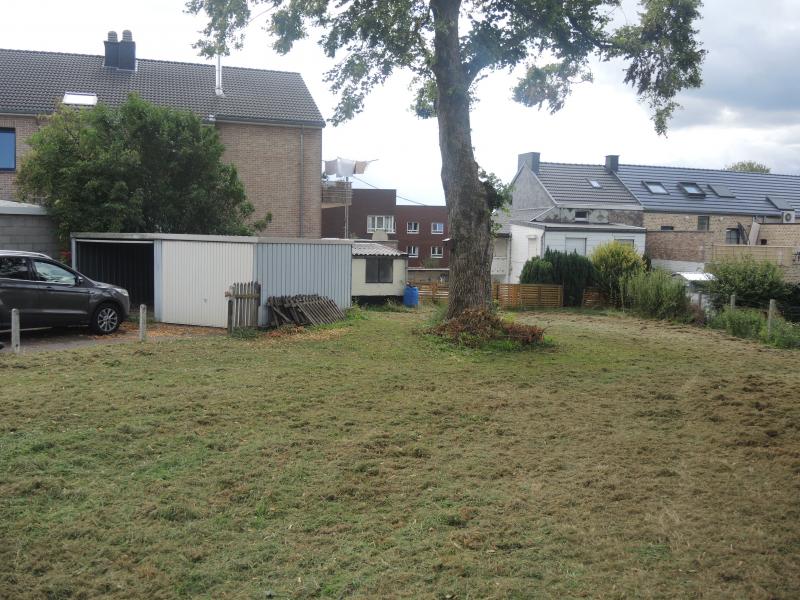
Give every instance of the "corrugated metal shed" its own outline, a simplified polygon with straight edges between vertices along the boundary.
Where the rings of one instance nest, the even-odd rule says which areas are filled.
[[[154,308],[156,319],[176,324],[225,326],[227,314],[227,301],[224,295],[231,283],[256,280],[262,284],[262,306],[260,323],[267,323],[267,317],[263,305],[269,296],[316,294],[332,298],[342,309],[351,306],[351,242],[347,240],[332,240],[231,236],[215,236],[168,234],[76,233],[72,235],[73,266],[81,262],[80,251],[91,244],[95,253],[108,249],[118,253],[135,246],[131,242],[148,242],[152,244]],[[141,268],[131,259],[129,266],[133,269]]]
[[[800,211],[800,176],[660,166],[619,165],[618,177],[648,211],[705,214],[733,214],[759,216],[781,216],[781,211],[769,198],[779,198],[784,202],[790,202]],[[691,197],[681,189],[680,183],[697,183],[705,193],[705,197]],[[660,182],[669,194],[652,194],[642,182]],[[714,191],[714,185],[726,187],[736,197],[723,197]]]

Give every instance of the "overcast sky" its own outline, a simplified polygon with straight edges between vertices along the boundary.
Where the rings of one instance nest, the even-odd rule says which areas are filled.
[[[472,112],[473,138],[478,163],[507,181],[515,174],[517,153],[539,150],[544,161],[601,163],[606,154],[621,154],[621,163],[678,165],[719,169],[736,160],[755,160],[771,166],[774,172],[800,174],[800,0],[706,0],[699,34],[709,54],[704,67],[704,87],[682,95],[683,110],[676,116],[666,137],[656,136],[646,108],[639,104],[632,90],[622,84],[622,63],[597,64],[594,83],[578,85],[563,111],[554,116],[513,103],[510,90],[516,78],[507,72],[494,74],[482,82],[478,90],[480,101]],[[102,54],[106,31],[131,29],[141,58],[204,62],[192,47],[204,20],[183,13],[184,0],[32,0],[16,2],[4,1],[0,23],[0,47],[9,48]],[[323,159],[342,157],[363,160],[376,159],[363,179],[376,186],[397,189],[399,195],[428,204],[443,203],[436,120],[420,121],[409,110],[408,74],[399,73],[367,99],[366,110],[350,123],[323,130]],[[224,59],[226,65],[300,71],[325,117],[331,116],[336,100],[323,81],[323,74],[331,65],[312,41],[302,43],[287,57],[275,54],[258,20],[249,27],[245,48]],[[618,18],[635,19],[635,3],[628,1]]]

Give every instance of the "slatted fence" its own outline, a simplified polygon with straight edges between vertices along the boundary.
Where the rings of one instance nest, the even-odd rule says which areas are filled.
[[[501,308],[558,308],[563,306],[563,287],[559,285],[539,284],[493,284],[493,298]]]
[[[235,283],[231,285],[225,295],[228,299],[228,310],[227,327],[229,333],[238,328],[244,328],[257,327],[258,323],[258,312],[261,295],[261,286],[259,282],[251,281],[252,282]]]
[[[587,308],[594,308],[603,307],[605,304],[605,299],[601,291],[597,288],[585,288],[582,297],[582,307]]]
[[[418,288],[420,301],[431,301],[436,302],[443,301],[447,301],[449,294],[448,285],[441,283],[414,283],[413,285]]]

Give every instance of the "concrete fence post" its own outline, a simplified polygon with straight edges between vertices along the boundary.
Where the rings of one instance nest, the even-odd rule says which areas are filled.
[[[776,299],[770,299],[769,306],[767,324],[767,339],[770,340],[772,335],[773,322],[774,316],[776,309]]]
[[[736,295],[734,292],[730,297],[730,309],[735,311],[736,307]]]
[[[19,310],[15,308],[11,310],[11,346],[14,354],[20,354],[21,350],[20,335],[20,327]]]
[[[145,342],[147,338],[147,306],[144,304],[140,304],[139,311],[139,342]]]

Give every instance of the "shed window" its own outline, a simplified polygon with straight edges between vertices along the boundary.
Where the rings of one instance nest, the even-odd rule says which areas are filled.
[[[643,182],[644,185],[651,193],[661,195],[668,195],[666,188],[659,182]]]
[[[393,283],[393,259],[382,257],[370,257],[366,259],[366,274],[365,283]]]
[[[412,221],[408,221],[410,222],[407,222],[407,233],[412,234],[418,234],[419,232],[419,222]]]
[[[444,232],[444,223],[438,222],[433,222],[431,225],[431,233],[434,234],[443,234]]]
[[[709,231],[710,227],[710,216],[698,216],[697,223],[697,227],[698,231]]]
[[[16,133],[14,129],[6,128],[0,128],[0,171],[14,171],[16,168]]]

